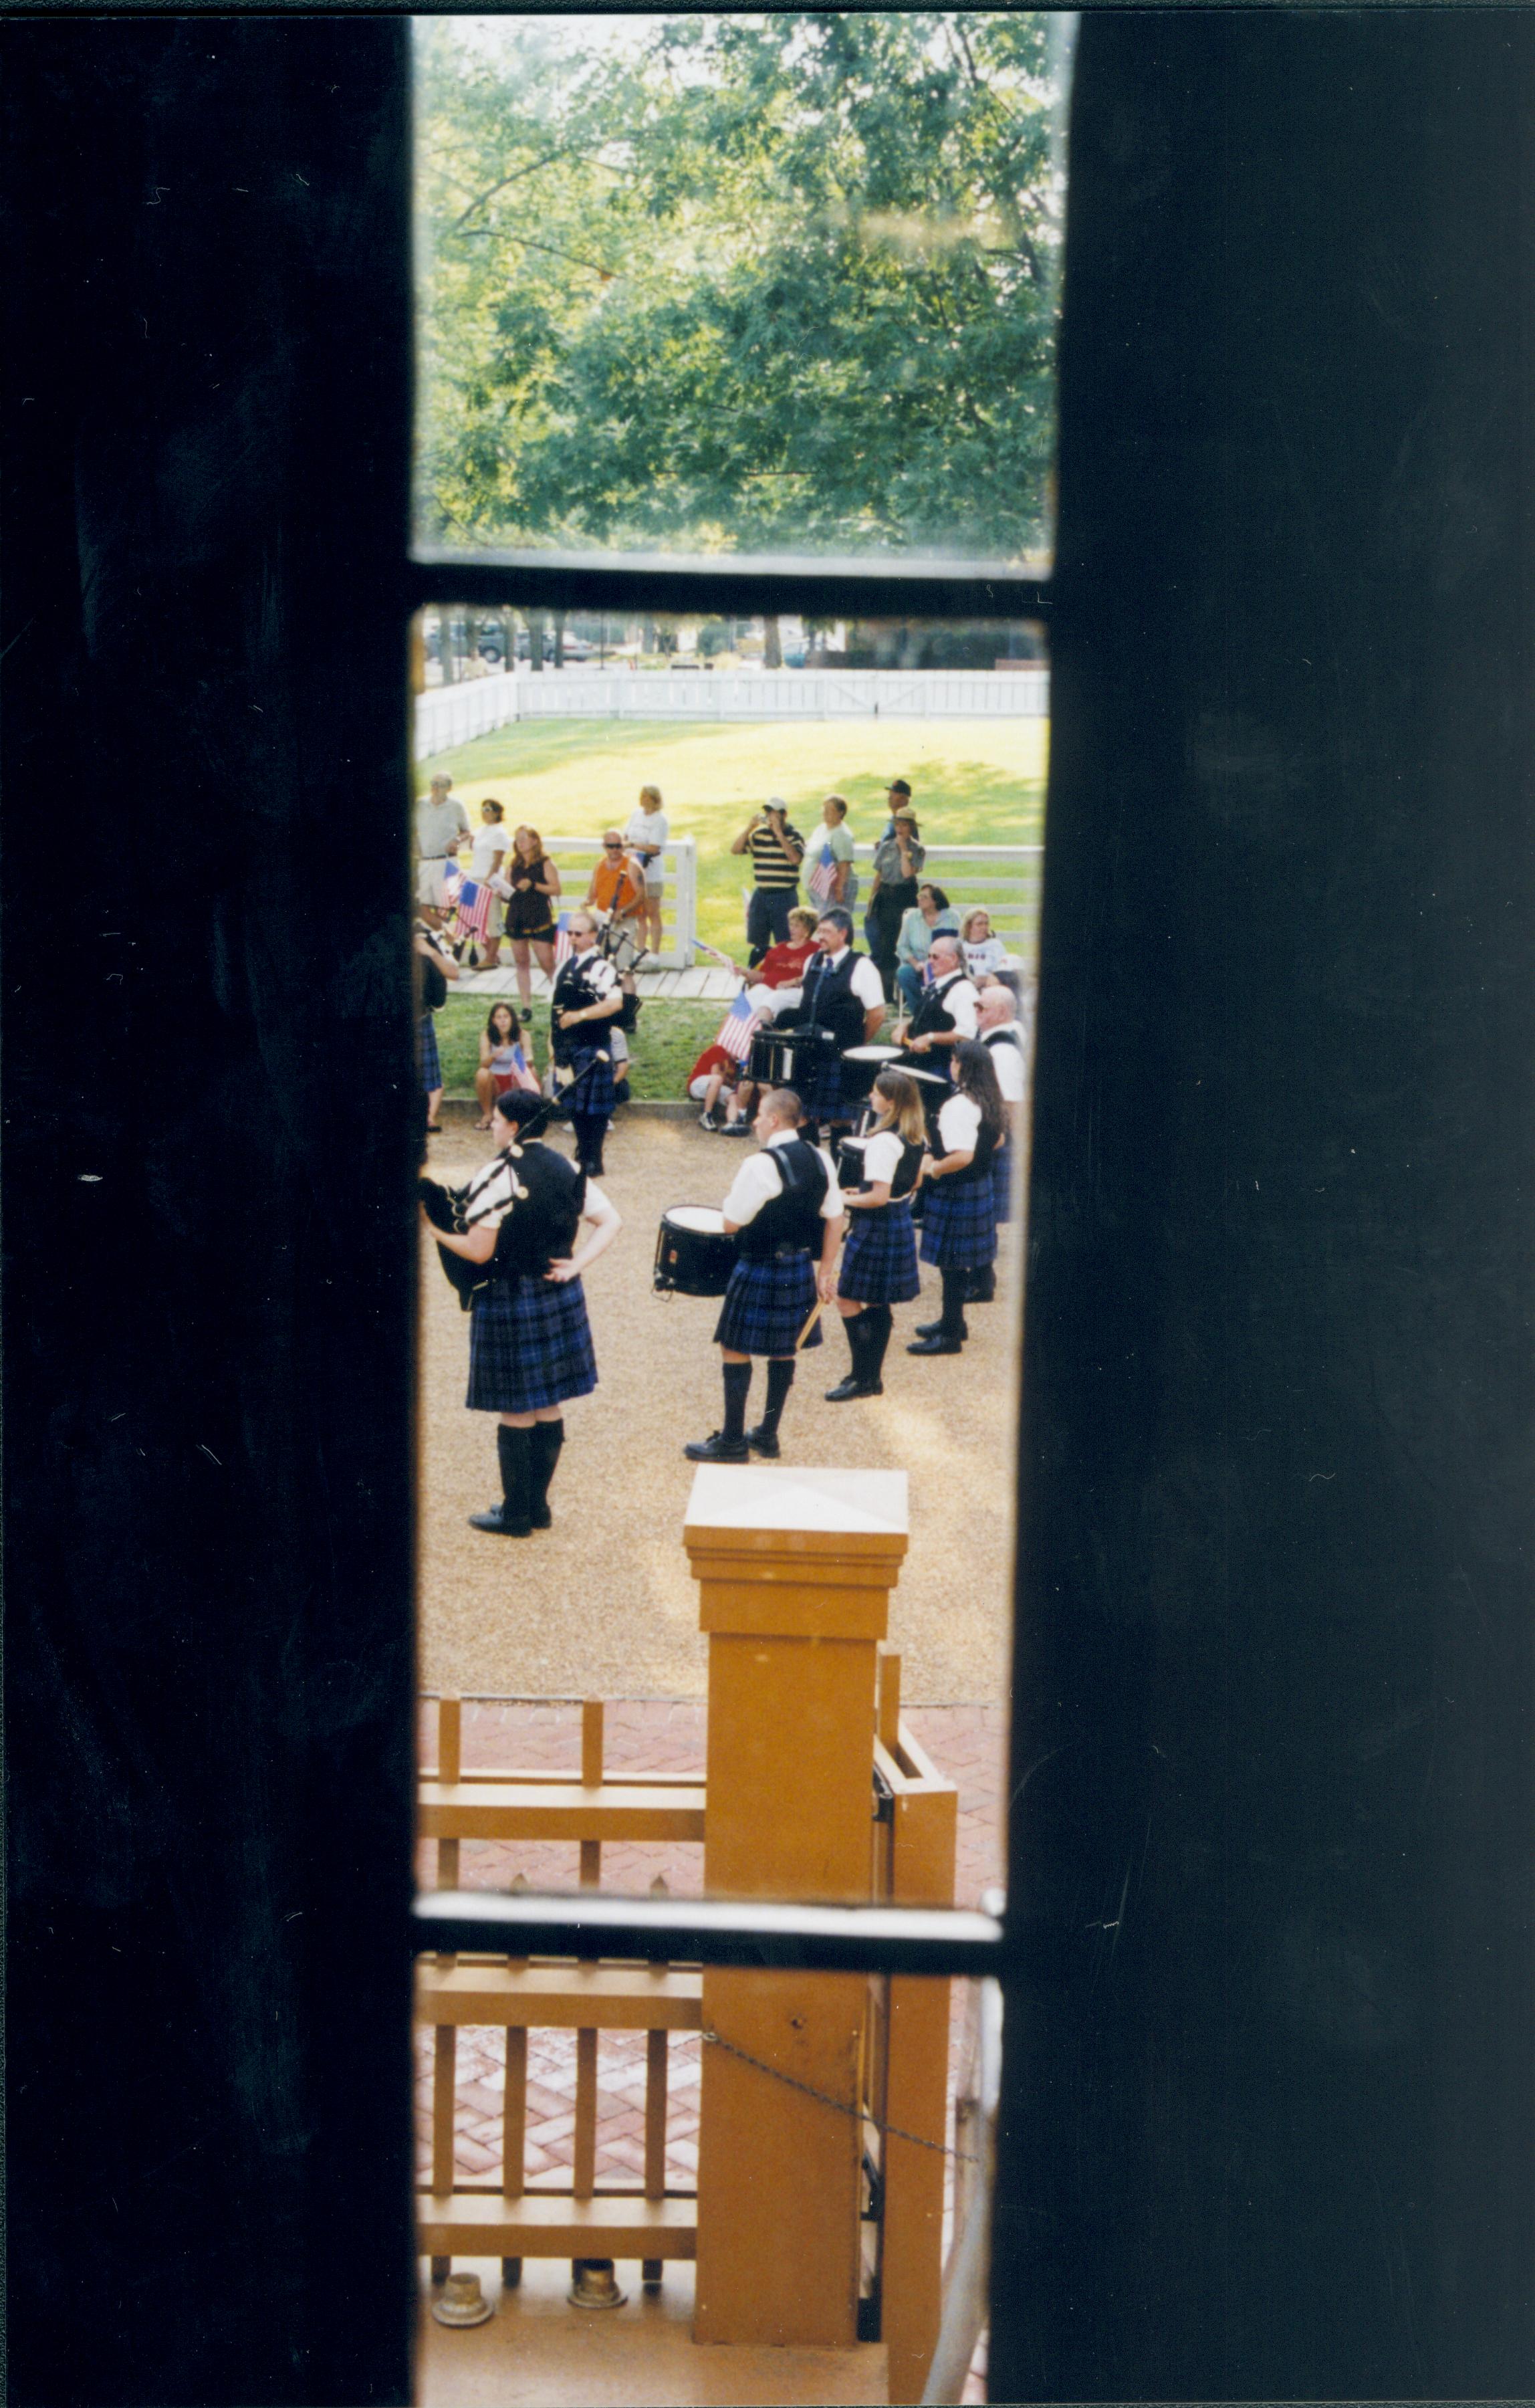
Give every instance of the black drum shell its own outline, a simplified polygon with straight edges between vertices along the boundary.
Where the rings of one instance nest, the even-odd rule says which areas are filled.
[[[862,1107],[870,1100],[876,1078],[886,1068],[905,1068],[898,1048],[876,1045],[849,1048],[841,1056],[841,1096],[844,1109]]]
[[[663,1215],[658,1234],[653,1270],[654,1292],[711,1298],[724,1296],[738,1255],[736,1238],[722,1231],[694,1229],[674,1224]]]
[[[862,1192],[869,1185],[865,1168],[864,1155],[867,1138],[850,1135],[839,1140],[837,1147],[836,1165],[839,1184],[846,1192]]]

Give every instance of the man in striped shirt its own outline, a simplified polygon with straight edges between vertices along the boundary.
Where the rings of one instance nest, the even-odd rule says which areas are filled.
[[[789,910],[796,902],[805,840],[788,821],[786,805],[782,797],[772,796],[732,843],[733,855],[751,854],[753,872],[753,890],[748,906],[746,932],[752,964],[759,963],[770,943],[790,943]]]

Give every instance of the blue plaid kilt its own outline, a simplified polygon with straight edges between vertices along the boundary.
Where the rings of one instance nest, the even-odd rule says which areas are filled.
[[[573,1049],[568,1057],[568,1067],[579,1078],[590,1062],[595,1065],[573,1093],[567,1085],[560,1089],[561,1098],[570,1098],[567,1108],[571,1113],[596,1118],[610,1115],[617,1106],[611,1063],[607,1047],[583,1046]]]
[[[916,1244],[909,1201],[903,1197],[882,1208],[852,1212],[839,1282],[839,1296],[868,1304],[892,1304],[914,1299],[921,1292]]]
[[[596,1369],[581,1282],[579,1278],[561,1284],[526,1275],[495,1281],[475,1294],[471,1309],[467,1407],[472,1411],[528,1412],[592,1391],[596,1385]]]
[[[941,1268],[978,1268],[994,1262],[997,1253],[993,1185],[988,1167],[987,1175],[977,1181],[948,1179],[927,1183],[920,1252],[922,1261]]]
[[[795,1088],[809,1117],[817,1120],[835,1120],[848,1116],[842,1103],[841,1060],[833,1045],[821,1045],[808,1058],[807,1075],[800,1075],[796,1067]]]
[[[417,1028],[417,1066],[422,1091],[429,1095],[443,1085],[438,1050],[435,1033],[435,1015],[427,1010],[419,1017]]]
[[[995,1219],[998,1225],[1006,1225],[1011,1219],[1013,1158],[1012,1141],[1010,1136],[993,1156],[992,1167],[993,1207]]]
[[[732,1269],[714,1334],[714,1342],[738,1353],[770,1356],[792,1355],[816,1297],[815,1270],[809,1254],[798,1254],[784,1261],[739,1259]],[[822,1342],[819,1322],[805,1341],[807,1348]]]

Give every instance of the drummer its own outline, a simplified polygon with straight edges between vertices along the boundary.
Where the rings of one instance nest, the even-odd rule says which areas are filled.
[[[882,1369],[892,1329],[892,1305],[916,1298],[921,1287],[910,1200],[922,1169],[925,1133],[925,1116],[915,1082],[902,1070],[887,1068],[875,1079],[871,1099],[874,1118],[871,1133],[860,1140],[864,1186],[842,1188],[850,1226],[838,1283],[838,1301],[852,1357],[852,1371],[826,1394],[826,1401],[838,1402],[882,1394]]]
[[[799,1089],[807,1118],[833,1129],[851,1125],[854,1107],[843,1100],[841,1056],[851,1047],[874,1041],[883,1022],[886,1002],[879,971],[870,958],[852,952],[852,914],[838,905],[822,912],[815,927],[815,953],[805,968],[802,1001],[792,1024],[798,1030],[828,1031],[832,1041],[819,1045]]]
[[[977,1039],[978,994],[967,972],[959,937],[944,933],[933,939],[928,956],[932,976],[905,1033],[904,1049],[928,1069],[952,1069],[953,1050],[957,1043]]]
[[[724,1428],[683,1448],[688,1459],[709,1463],[746,1463],[752,1451],[769,1458],[780,1456],[779,1426],[800,1348],[821,1343],[816,1301],[830,1302],[836,1292],[836,1255],[842,1226],[842,1198],[830,1157],[805,1138],[802,1103],[795,1091],[776,1087],[764,1096],[753,1124],[761,1150],[743,1161],[722,1205],[724,1231],[739,1236],[739,1254],[728,1282],[714,1336],[722,1350],[724,1411]],[[768,1357],[766,1410],[759,1424],[747,1431],[745,1418],[754,1354]]]
[[[1017,1020],[1017,1000],[1011,988],[996,982],[981,989],[978,1007],[979,1039],[990,1054],[1007,1116],[1008,1133],[993,1158],[994,1204],[997,1224],[1006,1224],[1011,1218],[1015,1135],[1020,1129],[1026,1087],[1023,1038]],[[979,1295],[974,1300],[990,1300]]]

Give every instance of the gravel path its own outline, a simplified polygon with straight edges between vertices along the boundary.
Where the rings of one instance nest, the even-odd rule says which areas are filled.
[[[713,1300],[657,1297],[650,1275],[661,1211],[680,1202],[719,1204],[744,1148],[686,1124],[620,1115],[608,1143],[605,1188],[624,1220],[621,1236],[585,1279],[600,1378],[597,1392],[567,1407],[567,1444],[552,1496],[555,1527],[521,1542],[470,1532],[465,1519],[498,1498],[493,1416],[465,1411],[468,1328],[430,1244],[423,1244],[422,1385],[421,1675],[423,1686],[484,1695],[701,1698],[708,1670],[681,1531],[694,1469],[681,1450],[720,1425],[722,1400]],[[831,1407],[822,1396],[849,1368],[839,1325],[804,1355],[782,1421],[785,1462],[907,1469],[912,1541],[892,1604],[889,1642],[903,1653],[903,1692],[910,1700],[999,1702],[1007,1697],[1018,1269],[1011,1251],[998,1266],[997,1302],[968,1311],[972,1336],[962,1356],[911,1360],[903,1351],[913,1323],[936,1316],[938,1276],[924,1266],[924,1299],[897,1310],[881,1398]],[[464,1125],[433,1141],[432,1172],[457,1184],[483,1158],[489,1140]],[[763,1404],[764,1373],[756,1367],[750,1416]]]

